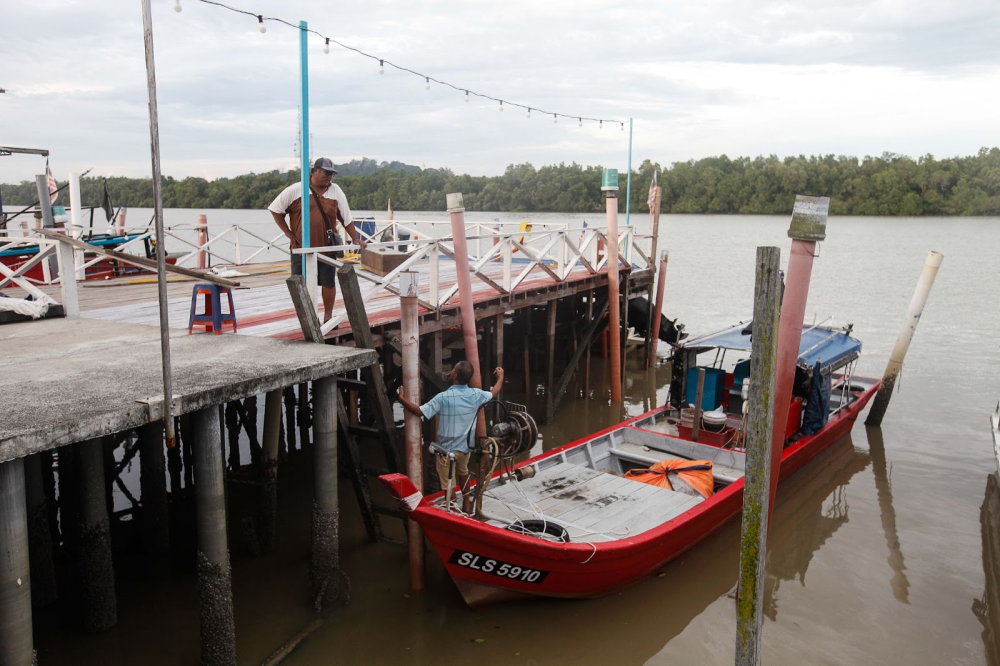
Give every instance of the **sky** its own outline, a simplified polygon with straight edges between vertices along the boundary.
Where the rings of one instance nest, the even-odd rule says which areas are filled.
[[[390,67],[380,76],[377,61],[335,45],[324,55],[322,38],[312,35],[308,45],[311,153],[342,163],[362,156],[478,175],[499,175],[509,164],[577,163],[625,168],[628,162],[628,118],[634,119],[632,166],[649,159],[662,165],[716,155],[879,155],[885,152],[942,157],[974,154],[980,147],[1000,145],[1000,5],[999,0],[642,0],[507,0],[503,2],[422,0],[339,3],[299,0],[229,0],[230,6],[309,27],[342,43],[451,84],[508,101],[505,107],[451,89]],[[93,168],[91,175],[148,177],[151,171],[148,97],[140,0],[11,0],[0,5],[0,89],[0,145],[49,149],[56,178]],[[174,0],[151,0],[162,174],[213,178],[296,167],[299,96],[299,30],[269,20],[262,35],[256,19],[195,0],[180,0],[182,12],[174,12]],[[30,180],[44,169],[44,159],[33,156],[0,157],[0,183]],[[560,121],[510,103],[567,114]],[[603,124],[576,121],[580,116],[615,120]]]

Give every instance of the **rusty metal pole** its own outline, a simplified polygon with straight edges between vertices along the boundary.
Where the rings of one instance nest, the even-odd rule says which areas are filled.
[[[419,274],[413,270],[400,273],[402,359],[403,373],[403,385],[408,399],[420,405],[418,294]],[[423,492],[423,467],[421,441],[421,418],[404,411],[406,463],[406,473],[417,489]],[[422,529],[415,521],[407,520],[407,530],[411,586],[413,590],[422,590],[424,586],[424,546]]]
[[[825,239],[825,230],[829,207],[829,198],[797,195],[788,234],[792,239],[791,250],[782,301],[779,327],[771,461],[770,487],[768,509],[768,525],[774,504],[790,406],[795,369],[801,340],[803,322],[808,295],[813,260],[816,255],[816,243]]]
[[[872,407],[865,422],[866,426],[880,426],[888,406],[897,378],[901,371],[908,348],[921,317],[923,309],[943,259],[943,254],[932,250],[928,256],[914,293],[905,319],[896,341],[882,379],[882,384],[873,401]]]
[[[474,373],[468,385],[474,388],[482,388],[482,384],[476,327],[476,321],[473,302],[464,215],[464,205],[462,193],[447,194],[447,207],[451,220],[456,268],[456,275],[459,288],[460,304],[466,359],[473,365]],[[486,435],[485,419],[481,411],[476,426],[477,440]]]
[[[611,401],[620,403],[622,399],[621,378],[621,323],[619,283],[618,220],[618,204],[615,192],[617,191],[617,170],[604,169],[602,189],[607,192],[606,205],[607,233],[607,268],[609,303],[610,384]]]
[[[776,353],[777,349],[780,305],[780,250],[776,247],[759,247],[757,251],[754,308],[754,323],[751,355],[750,388],[747,416],[747,442],[740,556],[740,571],[737,600],[736,666],[756,666],[760,661],[760,650],[763,619],[763,590],[767,545],[766,517],[770,514],[769,496],[772,452],[771,441],[773,426]]]
[[[667,271],[668,257],[668,251],[663,251],[660,260],[654,309],[652,316],[652,331],[650,337],[649,345],[647,345],[646,368],[650,368],[653,364],[655,360],[661,324],[662,308],[665,289],[665,280]]]

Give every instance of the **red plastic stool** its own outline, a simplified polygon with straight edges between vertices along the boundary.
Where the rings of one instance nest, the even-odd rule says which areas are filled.
[[[202,283],[194,285],[192,296],[189,324],[189,334],[193,333],[193,328],[197,325],[216,334],[222,334],[224,326],[231,325],[233,333],[237,331],[237,321],[231,292],[229,288],[207,283]],[[229,312],[223,314],[221,306],[221,296],[224,292],[228,298]],[[197,313],[198,295],[204,295],[204,311],[201,315]]]

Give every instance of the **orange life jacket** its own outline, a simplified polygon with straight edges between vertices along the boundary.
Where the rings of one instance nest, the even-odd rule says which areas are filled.
[[[712,471],[713,465],[711,461],[699,460],[694,461],[677,459],[668,459],[660,461],[645,469],[635,469],[627,471],[625,476],[641,482],[673,490],[669,475],[674,474],[678,475],[696,491],[706,499],[712,496],[714,489],[714,481]]]

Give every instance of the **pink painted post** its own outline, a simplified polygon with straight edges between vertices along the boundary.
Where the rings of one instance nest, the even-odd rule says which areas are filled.
[[[125,213],[120,213],[118,217],[117,234],[119,236],[125,236]]]
[[[199,213],[197,225],[197,243],[199,247],[197,259],[197,268],[202,269],[207,268],[207,252],[203,247],[208,241],[208,231],[207,216]]]
[[[829,206],[829,198],[797,195],[788,235],[793,239],[783,295],[779,326],[774,403],[774,417],[772,431],[772,448],[770,486],[768,510],[768,525],[773,509],[780,468],[781,457],[786,437],[786,429],[792,395],[792,389],[810,283],[813,260],[816,255],[816,243],[825,239],[825,229]]]
[[[474,373],[469,386],[476,388],[482,388],[475,315],[473,302],[464,215],[463,197],[461,193],[447,194],[447,206],[451,221],[455,258],[457,282],[459,287],[460,304],[466,359],[473,365]],[[477,439],[486,435],[485,420],[481,411],[476,430]]]
[[[619,282],[618,223],[618,203],[613,191],[609,191],[606,201],[607,236],[607,264],[609,308],[609,319],[610,385],[611,398],[612,402],[622,402],[621,381],[621,328]]]

